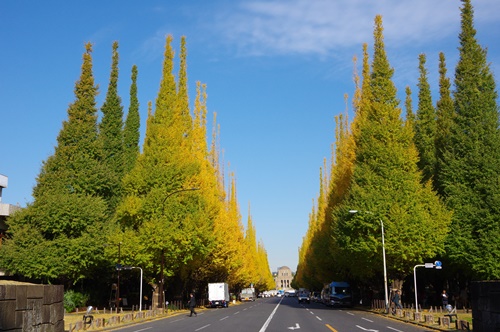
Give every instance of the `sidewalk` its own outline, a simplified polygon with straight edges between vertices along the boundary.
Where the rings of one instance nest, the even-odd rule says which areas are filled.
[[[439,331],[447,332],[462,331],[472,331],[472,329],[467,329],[465,326],[471,327],[473,326],[465,320],[463,316],[471,317],[471,313],[457,313],[454,320],[445,313],[434,312],[430,312],[426,310],[416,313],[411,309],[398,309],[396,314],[387,314],[380,310],[370,309],[368,311],[381,315],[388,318],[424,327]],[[461,329],[456,327],[461,325],[463,321],[464,327]]]
[[[77,313],[73,313],[65,314],[65,331],[72,332],[87,330],[85,331],[101,331],[112,330],[135,324],[142,323],[153,320],[160,319],[164,319],[190,313],[189,309],[169,310],[162,314],[162,309],[150,309],[152,310],[134,311],[125,311],[117,313],[104,313],[103,310],[93,310],[91,313],[93,320],[90,325],[83,324],[84,311]],[[197,308],[197,310],[202,311],[206,309],[203,305]],[[231,303],[232,306],[241,304],[237,302],[235,303]]]
[[[162,309],[151,309],[153,310],[133,311],[127,311],[110,313],[110,312],[105,313],[101,310],[93,310],[90,314],[94,317],[90,323],[85,325],[83,319],[85,312],[73,313],[65,314],[64,318],[65,324],[65,331],[73,332],[86,330],[95,331],[101,331],[110,330],[126,326],[158,319],[163,319],[176,316],[187,312],[187,310],[169,310],[162,314]]]

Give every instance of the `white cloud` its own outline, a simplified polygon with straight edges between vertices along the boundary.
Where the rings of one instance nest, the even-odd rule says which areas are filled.
[[[170,33],[162,29],[158,30],[154,35],[148,38],[143,42],[139,49],[135,51],[134,56],[137,57],[146,59],[148,61],[153,61],[159,58],[162,58],[166,41],[167,36]]]
[[[358,47],[365,42],[371,43],[375,15],[383,15],[384,35],[387,42],[399,46],[433,43],[453,35],[457,35],[460,27],[460,9],[461,3],[455,0],[421,0],[415,1],[383,0],[271,0],[265,1],[241,2],[238,7],[228,8],[217,16],[217,25],[219,33],[223,34],[232,43],[236,44],[240,52],[248,55],[281,54],[310,54],[325,55],[344,48]],[[476,9],[476,19],[491,20],[497,18],[500,5],[499,0],[481,0]]]

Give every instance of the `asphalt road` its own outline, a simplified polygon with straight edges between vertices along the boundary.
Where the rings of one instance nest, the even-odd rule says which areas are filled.
[[[286,298],[266,298],[225,308],[210,309],[199,311],[197,317],[190,317],[185,314],[126,327],[120,329],[120,331],[133,332],[152,332],[161,331],[194,332],[278,332],[294,331],[299,332],[317,331],[322,332],[404,332],[431,331],[419,326],[394,320],[364,311],[347,308],[334,309],[326,307],[319,303],[299,304],[295,297]]]

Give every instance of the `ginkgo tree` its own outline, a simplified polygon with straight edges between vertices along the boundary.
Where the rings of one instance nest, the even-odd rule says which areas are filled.
[[[389,272],[394,279],[403,278],[409,274],[414,265],[445,251],[443,242],[447,234],[451,216],[429,184],[421,183],[422,174],[417,166],[418,153],[413,141],[413,130],[403,122],[394,84],[391,79],[394,71],[390,66],[385,50],[383,39],[382,17],[378,15],[375,19],[374,40],[374,52],[367,88],[368,95],[365,102],[361,106],[363,120],[354,132],[355,148],[355,164],[349,194],[335,212],[339,222],[334,234],[340,249],[339,254],[346,256],[357,263],[343,266],[359,278],[370,277],[381,270],[382,246],[380,239],[380,219],[385,224],[385,242]],[[348,210],[357,210],[361,212],[354,215],[349,214]]]
[[[449,208],[453,210],[453,221],[450,234],[446,242],[447,256],[454,267],[463,274],[470,278],[500,279],[500,200],[499,187],[500,171],[500,146],[498,94],[494,77],[487,59],[487,50],[481,47],[476,38],[476,31],[473,24],[474,12],[470,0],[462,0],[459,60],[455,70],[453,100],[453,111],[450,112],[450,100],[447,94],[448,82],[441,78],[442,97],[440,105],[440,115],[439,166],[437,186],[440,190]]]
[[[107,175],[109,171],[108,166],[102,163],[102,146],[98,138],[97,113],[96,99],[98,88],[94,81],[92,57],[92,44],[86,43],[80,77],[75,86],[75,101],[71,103],[67,111],[68,116],[59,132],[54,153],[44,161],[33,191],[34,202],[10,218],[8,222],[9,226],[8,238],[1,247],[0,266],[11,273],[46,282],[59,281],[69,288],[81,280],[92,277],[106,263],[101,254],[102,245],[108,233],[110,213],[108,206],[109,196],[107,190],[110,186]]]

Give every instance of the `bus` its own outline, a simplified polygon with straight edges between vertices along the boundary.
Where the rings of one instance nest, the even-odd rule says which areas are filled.
[[[326,285],[325,285],[321,293],[321,297],[323,304],[333,307],[335,306],[340,307],[348,307],[352,306],[352,294],[351,289],[349,283],[345,282],[338,282],[334,281]]]

